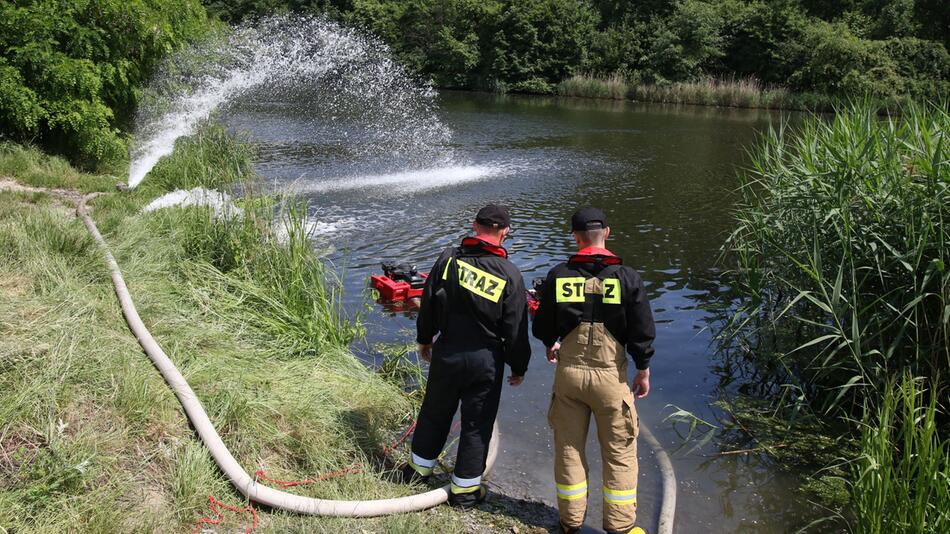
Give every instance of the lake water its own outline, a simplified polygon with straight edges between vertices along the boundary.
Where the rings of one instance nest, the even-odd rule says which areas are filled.
[[[652,393],[637,404],[639,415],[671,453],[679,482],[675,532],[727,532],[774,533],[794,531],[821,513],[793,491],[797,479],[776,469],[760,455],[722,455],[716,440],[693,451],[664,417],[679,407],[714,422],[720,414],[709,405],[719,397],[724,378],[712,341],[719,316],[730,304],[717,260],[721,243],[731,229],[737,170],[747,162],[744,150],[763,129],[784,119],[772,112],[639,104],[624,102],[446,93],[440,95],[439,119],[452,130],[451,142],[417,157],[360,149],[360,128],[336,117],[314,135],[312,111],[284,102],[259,103],[231,110],[223,120],[231,127],[247,131],[260,149],[258,172],[279,186],[293,184],[310,199],[317,247],[326,249],[346,288],[345,304],[352,314],[360,313],[368,328],[367,341],[357,343],[356,352],[373,357],[373,343],[414,340],[412,315],[384,310],[370,301],[365,282],[384,260],[408,261],[427,271],[441,250],[465,236],[476,210],[489,201],[511,205],[514,231],[506,246],[529,284],[574,250],[567,220],[576,208],[590,204],[606,210],[613,233],[608,246],[644,276],[657,323],[656,355],[651,366]],[[555,505],[551,440],[546,415],[553,373],[537,341],[525,385],[505,388],[500,415],[502,449],[493,483],[498,491]],[[654,531],[660,476],[649,448],[640,441],[639,523]],[[592,490],[587,523],[595,532],[601,525],[600,490]],[[590,487],[600,488],[599,452],[592,432],[588,452],[592,468]]]

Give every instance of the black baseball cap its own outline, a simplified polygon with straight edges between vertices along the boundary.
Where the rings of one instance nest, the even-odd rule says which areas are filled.
[[[510,226],[510,217],[508,209],[506,207],[494,204],[489,204],[479,210],[476,216],[476,222],[485,226],[497,228],[505,228]]]
[[[585,207],[575,212],[571,219],[571,223],[572,231],[582,231],[600,229],[608,227],[607,218],[603,211],[597,208],[591,207]]]

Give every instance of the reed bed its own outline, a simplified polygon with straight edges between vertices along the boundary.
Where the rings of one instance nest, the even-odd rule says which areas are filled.
[[[831,120],[812,116],[793,131],[786,127],[770,130],[753,151],[751,169],[743,175],[742,201],[737,213],[738,228],[726,244],[736,260],[743,292],[750,298],[734,326],[756,326],[755,333],[777,333],[780,344],[791,342],[793,348],[777,353],[791,378],[827,412],[840,407],[848,411],[884,386],[895,372],[908,370],[916,376],[935,377],[950,374],[950,331],[947,321],[950,310],[950,167],[948,135],[950,119],[945,109],[937,105],[907,107],[898,118],[879,119],[871,107],[858,105],[841,111]]]
[[[823,416],[825,420],[843,422],[843,435],[859,452],[850,464],[853,530],[860,533],[899,532],[930,533],[947,532],[950,469],[950,406],[945,405],[950,369],[950,190],[950,116],[942,105],[910,105],[896,117],[879,117],[874,105],[858,104],[840,110],[833,118],[810,116],[794,129],[784,126],[769,131],[751,152],[752,164],[743,177],[736,229],[724,248],[736,262],[736,279],[743,303],[725,330],[757,367],[769,370],[790,407]]]
[[[794,93],[782,87],[767,86],[754,78],[727,78],[723,79],[710,77],[691,82],[661,83],[642,83],[628,82],[620,73],[603,78],[588,74],[574,76],[561,82],[557,87],[558,94],[562,96],[614,99],[619,100],[628,99],[636,101],[746,108],[787,109],[821,111],[833,110],[833,99],[812,93]]]
[[[622,74],[614,74],[604,78],[599,78],[592,75],[576,75],[561,82],[557,87],[557,93],[562,96],[590,98],[598,98],[620,100],[626,99],[628,95],[628,83]]]

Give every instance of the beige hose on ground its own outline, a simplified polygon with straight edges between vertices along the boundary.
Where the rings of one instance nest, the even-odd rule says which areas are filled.
[[[217,432],[202,405],[181,373],[152,336],[138,314],[118,265],[105,241],[87,211],[85,202],[96,195],[92,194],[82,198],[77,207],[77,214],[82,220],[104,254],[121,308],[129,326],[146,353],[161,373],[180,401],[187,416],[217,464],[238,490],[249,499],[272,508],[306,514],[347,517],[370,517],[424,510],[439,505],[448,499],[449,485],[417,495],[386,499],[363,501],[342,501],[311,498],[280,491],[260,484],[245,471],[232,455]],[[496,423],[489,449],[486,472],[490,471],[497,457],[499,433]]]

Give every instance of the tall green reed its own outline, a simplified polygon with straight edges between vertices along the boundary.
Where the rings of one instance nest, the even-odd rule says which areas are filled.
[[[883,388],[893,374],[905,369],[917,376],[947,376],[950,371],[950,269],[946,268],[950,253],[950,119],[944,106],[910,105],[897,117],[880,118],[872,105],[861,104],[842,109],[833,119],[811,116],[793,129],[785,126],[767,132],[752,152],[752,167],[743,176],[737,228],[724,247],[736,261],[740,290],[747,298],[728,331],[759,344],[759,357],[779,363],[785,375],[824,411],[858,412],[864,400]],[[770,349],[761,345],[766,338],[775,341]]]
[[[853,504],[856,518],[856,532],[863,534],[905,533],[936,534],[950,531],[950,439],[941,436],[938,430],[938,409],[936,395],[924,396],[925,381],[905,374],[900,383],[891,380],[883,390],[879,408],[867,410],[861,424],[860,456],[851,463]]]

